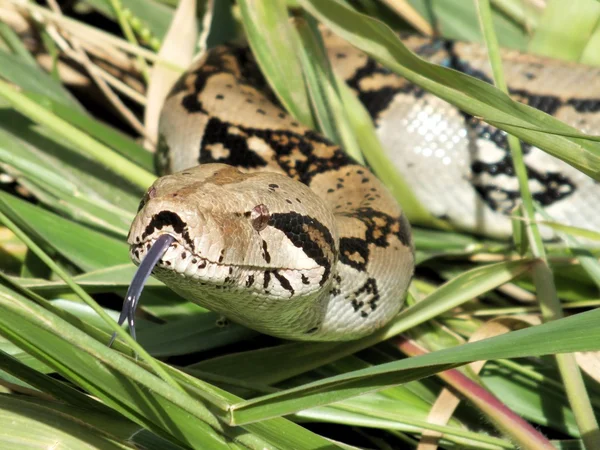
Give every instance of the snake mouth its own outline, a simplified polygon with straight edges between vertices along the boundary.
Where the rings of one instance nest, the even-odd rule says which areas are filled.
[[[164,236],[171,236],[171,242],[164,250],[162,254],[154,264],[153,269],[156,268],[160,271],[164,270],[175,272],[192,277],[199,275],[198,273],[210,265],[218,264],[217,262],[211,261],[194,253],[188,244],[179,239],[178,236],[168,233],[163,233],[153,236],[143,241],[130,246],[130,256],[135,265],[139,266],[159,240]]]
[[[156,269],[162,273],[176,272],[183,276],[197,277],[202,275],[203,269],[210,267],[208,261],[195,255],[174,235],[167,233],[163,233],[130,246],[130,257],[138,267],[128,290],[118,323],[120,325],[127,321],[132,335],[135,339],[135,328],[134,317],[146,280]],[[111,346],[117,334],[113,334],[109,346]]]

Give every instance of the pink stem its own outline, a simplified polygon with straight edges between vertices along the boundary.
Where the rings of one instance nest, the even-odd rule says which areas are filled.
[[[550,441],[528,422],[511,410],[489,391],[466,376],[455,368],[435,374],[441,379],[477,407],[495,424],[498,429],[510,437],[523,448],[535,450],[543,449],[556,450]],[[402,337],[398,337],[394,341],[398,349],[408,356],[415,356],[429,353],[412,340]]]

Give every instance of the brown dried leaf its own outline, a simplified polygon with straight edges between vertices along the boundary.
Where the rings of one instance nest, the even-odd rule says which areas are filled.
[[[145,128],[150,140],[145,142],[145,146],[149,151],[154,151],[157,140],[159,115],[165,99],[169,91],[180,75],[182,71],[175,70],[174,67],[187,68],[193,59],[198,36],[196,17],[197,5],[197,0],[181,0],[178,5],[169,29],[165,37],[160,50],[158,54],[160,58],[153,67],[151,72],[147,94],[147,101],[144,118]],[[205,16],[212,17],[213,0],[207,0]]]

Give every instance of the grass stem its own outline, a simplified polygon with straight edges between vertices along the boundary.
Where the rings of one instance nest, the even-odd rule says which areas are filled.
[[[523,158],[523,154],[520,142],[516,137],[508,134],[508,142],[512,157],[515,171],[518,181],[525,214],[527,235],[532,253],[538,260],[533,266],[533,278],[540,307],[545,321],[559,319],[564,316],[556,290],[553,275],[548,263],[544,246],[538,226],[535,220],[535,211],[529,185],[527,170]],[[588,450],[595,449],[600,441],[600,432],[581,374],[574,356],[569,354],[557,354],[556,359],[569,401],[574,414],[585,445]],[[504,76],[498,42],[493,26],[491,8],[489,0],[477,0],[477,6],[481,25],[488,51],[496,86],[504,92],[509,93]]]

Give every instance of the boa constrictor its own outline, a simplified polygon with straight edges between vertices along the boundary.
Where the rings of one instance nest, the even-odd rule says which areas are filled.
[[[277,105],[247,48],[221,46],[213,49],[181,77],[166,100],[162,111],[157,165],[163,173],[177,172],[158,179],[143,198],[128,239],[132,260],[138,265],[159,242],[153,274],[179,294],[252,329],[284,338],[300,340],[351,340],[367,335],[386,324],[400,309],[415,266],[410,226],[395,199],[368,169],[359,165],[329,141],[291,118]],[[331,34],[324,35],[335,70],[348,81],[371,114],[392,161],[413,187],[418,198],[436,215],[461,228],[490,235],[507,235],[511,222],[506,216],[519,196],[504,133],[470,117],[387,70]],[[597,128],[600,101],[577,95],[576,86],[583,84],[583,90],[600,81],[599,70],[514,53],[505,53],[506,71],[516,98],[554,114],[584,131]],[[549,209],[556,219],[575,225],[597,226],[600,214],[588,214],[581,206],[584,198],[599,205],[598,185],[572,168],[532,147],[526,147],[526,158],[534,197]],[[408,36],[404,43],[423,57],[489,80],[485,51],[478,46]]]

